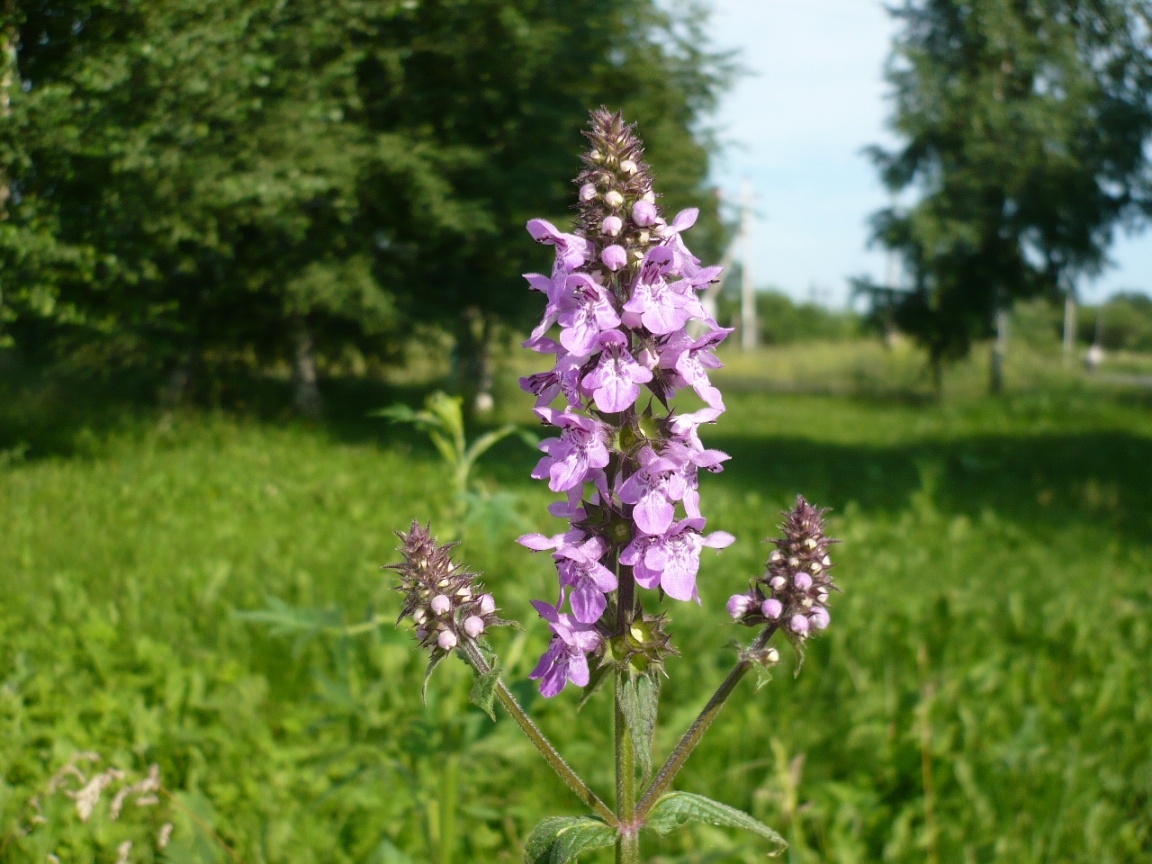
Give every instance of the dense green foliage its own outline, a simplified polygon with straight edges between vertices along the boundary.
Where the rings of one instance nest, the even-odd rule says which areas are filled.
[[[1136,293],[1120,293],[1109,299],[1106,303],[1082,309],[1078,317],[1078,337],[1085,342],[1096,342],[1108,350],[1152,352],[1152,298]]]
[[[1152,7],[1147,0],[906,0],[892,11],[901,27],[887,72],[896,97],[892,127],[903,143],[895,149],[871,151],[885,182],[894,193],[908,191],[917,199],[911,206],[887,208],[874,216],[875,239],[901,254],[910,285],[903,290],[864,285],[895,323],[925,346],[935,367],[965,354],[973,341],[990,335],[996,313],[1020,298],[1074,293],[1078,278],[1101,271],[1114,226],[1152,216],[1152,172],[1147,145],[1152,127]]]
[[[730,410],[704,439],[734,455],[726,472],[703,479],[712,525],[738,535],[737,545],[705,560],[700,582],[704,605],[671,607],[678,657],[670,661],[657,755],[662,757],[732,662],[724,601],[758,570],[780,511],[799,492],[831,508],[840,596],[827,635],[813,643],[798,678],[786,666],[765,689],[742,688],[688,764],[681,785],[746,810],[786,834],[794,861],[1140,862],[1152,853],[1147,794],[1152,782],[1152,745],[1138,732],[1152,724],[1152,596],[1147,587],[1152,529],[1152,430],[1146,394],[1103,391],[1072,379],[996,401],[961,392],[948,402],[764,393],[763,373],[813,354],[805,350],[738,357],[718,378]],[[350,392],[322,427],[262,421],[257,413],[156,415],[135,410],[91,412],[74,392],[38,388],[0,393],[0,430],[29,447],[0,459],[0,566],[6,590],[0,620],[0,833],[8,834],[33,792],[79,748],[138,772],[155,760],[176,800],[175,860],[230,860],[204,834],[210,824],[243,862],[513,862],[531,826],[544,814],[579,814],[580,807],[504,717],[496,725],[467,704],[468,674],[461,664],[445,663],[431,683],[427,708],[418,699],[424,664],[409,635],[391,629],[399,600],[378,565],[394,560],[392,530],[429,517],[437,529],[452,504],[447,470],[421,435],[362,416],[369,406],[422,402],[423,391]],[[553,591],[549,563],[512,544],[512,527],[469,530],[462,551],[525,632],[498,634],[510,679],[522,683],[548,636],[527,602]],[[598,790],[610,789],[610,711],[595,699],[573,737],[575,693],[530,703],[532,712]],[[25,838],[10,840],[0,860],[24,862],[46,845],[66,860],[114,860],[116,838],[105,818],[84,826],[62,805]],[[550,497],[527,478],[536,455],[509,439],[478,465],[484,483],[519,497],[519,517],[536,530],[555,525],[542,509]],[[760,861],[766,848],[729,830],[698,826],[647,848],[663,862]],[[270,606],[270,598],[317,609],[333,635],[304,642],[232,614]],[[341,637],[338,625],[380,617],[382,628]],[[853,370],[828,367],[820,381],[852,385]]]
[[[782,345],[800,341],[849,339],[861,335],[862,323],[859,314],[846,310],[834,310],[815,302],[807,301],[796,302],[780,291],[769,289],[756,292],[756,313],[761,345]],[[726,280],[726,289],[718,298],[718,321],[727,326],[734,326],[740,315],[740,299],[736,290],[726,290],[739,283],[731,277]]]
[[[722,244],[716,201],[705,189],[709,141],[700,124],[727,77],[725,61],[706,48],[699,11],[679,4],[672,13],[651,0],[429,0],[422,2],[223,0],[208,5],[190,0],[37,0],[16,4],[5,19],[7,120],[0,127],[0,163],[9,200],[0,227],[0,340],[12,340],[25,355],[54,357],[83,345],[91,358],[169,368],[206,356],[267,364],[302,350],[336,363],[394,356],[415,325],[515,319],[525,314],[519,275],[536,261],[522,229],[526,219],[547,214],[563,224],[588,108],[605,102],[640,124],[671,207],[700,206],[705,246]]]

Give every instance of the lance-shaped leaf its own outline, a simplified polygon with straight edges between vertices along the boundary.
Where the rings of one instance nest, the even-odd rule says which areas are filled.
[[[483,710],[492,720],[496,720],[493,702],[495,697],[496,688],[500,678],[501,671],[497,665],[483,673],[477,671],[469,697],[470,702]]]
[[[565,864],[575,860],[580,853],[610,846],[616,841],[617,831],[600,820],[589,817],[550,817],[538,823],[532,831],[526,844],[524,858],[525,864]]]
[[[659,685],[654,676],[638,675],[625,682],[621,690],[621,706],[632,740],[637,764],[646,783],[652,772],[652,741],[655,729],[659,696]]]
[[[667,834],[691,822],[701,822],[714,825],[742,828],[753,832],[771,841],[773,848],[768,854],[779,855],[788,845],[781,835],[745,812],[700,795],[683,792],[672,792],[660,797],[648,815],[647,826],[660,834]]]

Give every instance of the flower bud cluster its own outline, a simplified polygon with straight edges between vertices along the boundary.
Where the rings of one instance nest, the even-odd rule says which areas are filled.
[[[784,514],[785,520],[781,527],[785,536],[771,541],[776,547],[769,555],[764,575],[753,581],[748,592],[731,596],[727,605],[728,612],[736,622],[749,626],[774,625],[783,629],[795,638],[803,640],[817,631],[825,629],[830,621],[828,602],[831,591],[836,590],[829,572],[833,565],[828,554],[829,546],[836,541],[825,537],[822,518],[826,510],[814,508],[802,497],[798,497],[796,507]]]
[[[696,579],[702,548],[724,548],[735,539],[724,532],[702,533],[706,522],[699,508],[698,471],[718,471],[727,454],[704,448],[697,431],[725,411],[720,392],[709,382],[708,371],[719,366],[713,350],[728,334],[706,312],[697,294],[719,278],[720,267],[701,267],[680,236],[696,222],[698,210],[682,210],[669,224],[660,212],[639,139],[619,115],[602,109],[593,112],[583,170],[577,178],[579,218],[574,233],[562,232],[546,220],[532,219],[526,227],[537,241],[555,248],[552,275],[527,274],[529,287],[546,295],[545,315],[524,346],[554,358],[553,369],[521,379],[522,388],[536,397],[535,414],[560,434],[539,445],[545,454],[531,475],[567,497],[550,508],[553,515],[568,520],[571,529],[553,536],[530,534],[519,541],[534,551],[551,550],[559,578],[559,601],[533,604],[553,631],[552,643],[531,677],[540,681],[543,695],[554,696],[569,682],[582,686],[588,681],[588,656],[603,656],[609,642],[656,665],[668,651],[667,638],[653,636],[634,646],[633,624],[647,620],[633,588],[639,586],[679,600],[698,600]],[[706,406],[692,413],[676,413],[668,401],[685,387],[693,390]],[[688,322],[699,321],[702,335],[689,335]]]
[[[402,542],[398,550],[404,558],[403,562],[385,566],[399,572],[401,581],[397,589],[405,594],[405,604],[397,623],[410,616],[416,627],[415,636],[422,646],[436,654],[449,652],[465,639],[475,640],[489,628],[508,623],[497,618],[494,597],[483,592],[483,587],[477,580],[477,576],[451,561],[451,550],[456,544],[438,545],[427,529],[414,522],[409,533],[397,532]]]

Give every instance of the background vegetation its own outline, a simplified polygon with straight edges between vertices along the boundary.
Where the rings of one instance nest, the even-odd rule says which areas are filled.
[[[713,144],[704,122],[733,65],[708,47],[697,8],[648,0],[213,0],[0,0],[0,830],[0,861],[115,861],[130,838],[132,860],[390,864],[517,861],[524,834],[541,816],[579,808],[511,727],[466,706],[467,670],[447,663],[419,703],[424,662],[407,634],[394,631],[393,530],[427,518],[445,538],[455,533],[454,478],[419,432],[367,415],[397,402],[417,408],[432,389],[490,389],[497,407],[470,434],[532,420],[514,380],[539,360],[498,350],[539,313],[515,274],[547,265],[521,229],[531,215],[564,223],[586,109],[604,102],[639,123],[669,208],[701,207],[692,249],[719,261],[727,236],[706,178]],[[876,156],[892,185],[926,193],[922,206],[880,214],[877,237],[905,254],[917,281],[906,295],[874,285],[875,314],[865,317],[759,293],[762,351],[729,355],[717,379],[730,410],[705,439],[734,456],[727,471],[704,479],[710,522],[740,539],[702,567],[703,606],[671,609],[680,657],[671,662],[659,749],[664,753],[732,662],[724,601],[758,571],[779,511],[800,494],[829,507],[843,594],[801,673],[740,694],[687,766],[682,785],[744,808],[789,836],[791,862],[1145,862],[1151,857],[1152,599],[1152,302],[1134,293],[1080,311],[1078,352],[1096,342],[1106,357],[1092,373],[1060,354],[1061,311],[1051,302],[1102,259],[1112,225],[1147,213],[1148,3],[1053,2],[1050,26],[1036,3],[906,1],[893,76],[907,148]],[[574,694],[544,703],[525,679],[548,636],[528,604],[554,590],[548,565],[511,542],[519,532],[549,529],[548,494],[527,477],[538,455],[510,436],[482,459],[461,552],[524,630],[495,637],[512,681],[564,753],[607,791],[610,712],[600,700],[573,721]],[[68,764],[162,774],[160,800],[113,821],[108,794],[87,823],[50,779]],[[646,849],[661,862],[759,861],[762,849],[724,831],[700,828]],[[1003,399],[985,397],[986,358],[965,353],[1011,305]],[[167,849],[155,839],[165,820],[176,826]],[[944,382],[924,364],[954,360]]]
[[[742,807],[788,833],[793,861],[1142,861],[1152,849],[1147,793],[1152,781],[1152,745],[1137,731],[1152,722],[1150,547],[1152,525],[1150,397],[1060,368],[1053,353],[1020,350],[1010,399],[980,397],[985,369],[961,367],[938,402],[911,345],[886,351],[870,343],[803,344],[730,357],[720,379],[730,411],[706,439],[733,454],[732,469],[705,480],[710,515],[740,542],[703,565],[704,606],[671,608],[681,657],[671,662],[661,748],[667,748],[732,660],[723,602],[757,571],[779,512],[798,492],[831,507],[842,596],[827,636],[815,642],[798,679],[785,668],[765,690],[740,694],[688,768],[682,784]],[[466,704],[467,670],[449,663],[432,683],[427,708],[417,698],[424,665],[409,635],[392,630],[396,598],[379,566],[394,559],[392,530],[418,517],[446,532],[448,473],[424,439],[406,429],[363,418],[362,403],[418,402],[441,379],[408,379],[367,392],[348,385],[323,426],[281,421],[277,398],[253,388],[246,409],[165,413],[113,404],[93,389],[5,389],[0,427],[29,446],[7,452],[0,477],[0,566],[6,589],[0,616],[1,817],[5,833],[27,822],[26,801],[75,750],[92,750],[127,769],[160,763],[177,827],[170,860],[334,862],[511,861],[538,816],[579,809],[507,722],[492,723]],[[548,527],[547,494],[527,478],[536,455],[516,440],[505,440],[479,470],[488,491],[515,495],[511,523],[471,526],[461,552],[526,631],[498,637],[512,679],[565,753],[606,790],[610,716],[596,701],[573,723],[574,699],[534,700],[524,678],[547,637],[527,603],[551,590],[547,564],[510,542],[519,530]],[[110,822],[93,828],[62,812],[0,853],[2,860],[27,861],[30,850],[54,848],[63,860],[112,859]],[[762,852],[743,838],[702,829],[649,850],[658,861],[758,860]],[[301,641],[286,610],[283,631],[236,617],[237,610],[277,609],[275,600],[312,610],[307,623],[331,626],[327,636]],[[901,386],[884,390],[863,374],[880,362]],[[353,637],[340,631],[376,617],[383,623]],[[529,420],[522,399],[499,419]],[[234,855],[205,840],[210,825]]]

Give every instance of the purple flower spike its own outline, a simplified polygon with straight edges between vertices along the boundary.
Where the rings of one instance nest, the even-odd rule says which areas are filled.
[[[634,403],[639,393],[639,384],[652,381],[653,373],[637,363],[627,349],[627,339],[621,332],[613,330],[602,334],[599,340],[602,350],[597,367],[582,380],[581,385],[587,392],[591,392],[597,408],[602,411],[612,413],[623,411]]]
[[[638,595],[629,607],[611,595],[633,596],[631,585],[658,590],[676,600],[699,600],[697,577],[701,549],[727,547],[734,539],[723,531],[705,534],[698,487],[700,470],[717,471],[727,456],[701,444],[699,426],[715,421],[725,408],[706,371],[718,366],[712,351],[727,334],[706,312],[697,294],[718,279],[720,267],[701,268],[680,236],[696,222],[698,210],[684,210],[668,221],[660,210],[641,142],[622,118],[603,109],[593,112],[583,170],[576,180],[579,213],[572,235],[541,219],[527,225],[533,237],[556,250],[551,276],[529,275],[529,288],[546,295],[542,317],[525,346],[554,359],[552,369],[522,378],[521,387],[536,398],[534,414],[560,433],[539,445],[544,454],[531,474],[565,497],[549,506],[552,516],[568,521],[571,530],[553,535],[529,534],[519,541],[533,550],[551,549],[562,591],[557,605],[537,605],[556,634],[533,674],[546,697],[559,693],[568,681],[587,682],[589,654],[602,654],[607,640],[630,634],[622,641],[656,668],[671,649]],[[678,390],[692,386],[709,407],[683,415],[669,403]],[[740,624],[759,616],[765,595],[756,587],[741,600]],[[704,323],[703,338],[690,337],[686,326],[695,319]],[[780,616],[785,621],[792,610],[786,605]]]

